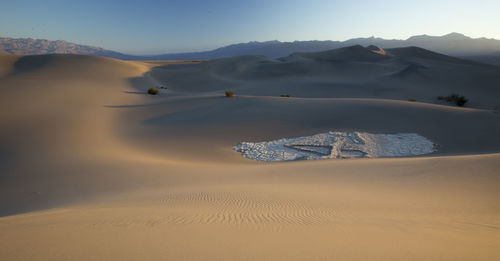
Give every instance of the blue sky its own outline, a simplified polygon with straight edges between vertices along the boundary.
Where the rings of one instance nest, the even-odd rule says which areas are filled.
[[[8,1],[0,0],[0,37],[27,37],[54,40],[65,40],[81,44],[93,45],[130,54],[153,54],[174,52],[207,50],[233,43],[256,41],[278,40],[283,41],[306,40],[345,40],[350,38],[375,36],[392,39],[405,39],[415,34],[442,35],[452,32],[460,32],[472,37],[483,37],[500,39],[500,0],[456,0],[380,1],[290,0],[218,1],[186,0],[100,1],[89,0],[85,1],[17,0]]]

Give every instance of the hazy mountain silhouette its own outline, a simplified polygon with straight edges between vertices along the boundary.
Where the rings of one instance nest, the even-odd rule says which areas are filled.
[[[146,56],[134,56],[90,46],[80,45],[63,41],[50,41],[46,40],[24,39],[0,38],[0,52],[29,55],[34,54],[61,53],[84,54],[131,60],[148,59],[158,60],[167,59],[214,59],[248,55],[262,55],[272,58],[284,57],[296,52],[318,52],[356,45],[368,46],[372,45],[384,48],[394,48],[415,46],[444,54],[492,64],[500,64],[500,40],[483,38],[471,38],[459,33],[453,33],[442,36],[431,36],[425,35],[413,36],[405,40],[388,40],[374,37],[364,38],[356,38],[345,41],[302,41],[286,42],[274,41],[241,43],[226,46],[209,51],[182,53],[176,53]]]
[[[53,41],[41,39],[21,38],[17,39],[11,38],[0,38],[0,52],[3,52],[11,54],[26,55],[49,54],[76,54],[100,56],[121,59],[136,59],[135,56],[123,54],[118,52],[112,51],[97,47],[76,44],[61,40]]]
[[[356,38],[345,41],[305,41],[283,42],[278,41],[256,42],[243,43],[226,46],[211,51],[188,53],[180,53],[151,56],[150,59],[207,59],[224,58],[245,55],[263,55],[272,58],[284,57],[297,52],[316,52],[356,45],[368,46],[372,45],[384,48],[393,48],[414,46],[453,56],[465,58],[488,63],[500,64],[500,40],[493,39],[479,38],[474,39],[458,33],[453,33],[442,36],[431,36],[425,35],[413,36],[405,40],[388,40],[374,37],[366,38]]]

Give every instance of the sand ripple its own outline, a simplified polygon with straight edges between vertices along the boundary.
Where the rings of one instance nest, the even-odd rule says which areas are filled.
[[[160,215],[154,215],[119,217],[94,223],[93,226],[110,225],[120,227],[135,227],[139,226],[152,227],[162,225],[188,225],[205,224],[242,226],[256,228],[267,225],[272,225],[275,229],[288,225],[301,226],[318,225],[332,222],[334,217],[334,210],[327,206],[311,206],[294,200],[272,196],[265,197],[261,195],[247,193],[217,192],[205,192],[173,193],[167,195],[160,201],[161,205],[167,207],[167,212]]]

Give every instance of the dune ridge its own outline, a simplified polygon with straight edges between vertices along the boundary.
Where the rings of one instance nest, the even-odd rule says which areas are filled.
[[[435,97],[457,93],[470,98],[469,107],[492,109],[499,105],[497,101],[500,67],[482,64],[440,54],[416,47],[385,49],[386,55],[381,55],[361,46],[354,46],[316,53],[297,53],[277,59],[273,59],[262,56],[245,56],[214,60],[199,64],[158,67],[152,69],[151,76],[160,82],[169,86],[172,90],[186,93],[210,93],[223,91],[229,89],[241,95],[264,96],[277,96],[284,94],[296,97],[322,98],[326,97],[345,98],[379,98],[406,100],[410,98],[429,103],[440,103]],[[188,77],[194,74],[198,77]]]

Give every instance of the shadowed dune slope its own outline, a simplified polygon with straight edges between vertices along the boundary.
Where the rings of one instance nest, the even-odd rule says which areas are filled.
[[[15,61],[19,59],[19,57],[20,56],[1,53],[0,54],[0,77],[2,77],[12,72],[13,70],[13,65]]]
[[[429,103],[439,103],[436,97],[458,93],[470,99],[468,106],[491,109],[500,105],[497,98],[500,94],[500,67],[482,64],[447,56],[416,47],[387,49],[385,55],[360,46],[353,46],[319,53],[299,53],[278,59],[271,59],[260,56],[246,56],[215,60],[193,65],[172,65],[154,68],[151,73],[152,77],[166,85],[176,92],[185,93],[222,91],[229,89],[239,94],[266,96],[277,96],[287,94],[295,97],[330,98],[385,98],[406,100],[410,98]]]
[[[194,154],[198,160],[225,161],[225,157],[240,156],[227,149],[241,141],[267,141],[285,137],[292,138],[331,131],[366,131],[372,133],[417,133],[430,139],[440,146],[436,155],[491,153],[500,151],[500,139],[496,135],[500,130],[500,116],[496,113],[482,110],[411,102],[375,99],[337,99],[291,98],[248,96],[228,98],[221,95],[209,96],[166,98],[163,102],[139,108],[120,108],[127,113],[129,123],[138,122],[126,129],[133,141],[159,153],[168,153],[169,157],[184,158]],[[169,136],[179,137],[176,139],[165,139]],[[165,148],[176,148],[166,152]],[[205,137],[211,137],[208,142]]]
[[[100,171],[88,171],[97,165],[115,158],[128,157],[127,149],[117,140],[114,111],[104,106],[122,103],[128,99],[133,100],[138,97],[128,93],[128,78],[141,76],[148,68],[140,63],[130,63],[106,58],[71,55],[43,55],[21,57],[14,62],[9,70],[14,72],[0,79],[0,118],[2,122],[0,129],[0,154],[2,187],[1,214],[32,207],[44,207],[56,202],[68,199],[65,194],[79,193],[78,186],[88,183],[99,184],[91,180],[96,177],[104,178]],[[68,181],[76,187],[70,187],[62,181]],[[16,201],[9,195],[16,195]]]
[[[390,58],[387,56],[373,52],[373,51],[360,45],[353,46],[331,50],[322,52],[304,53],[296,53],[281,59],[286,60],[297,56],[320,61],[346,61],[353,62],[351,61],[372,62],[376,62],[385,60]]]

